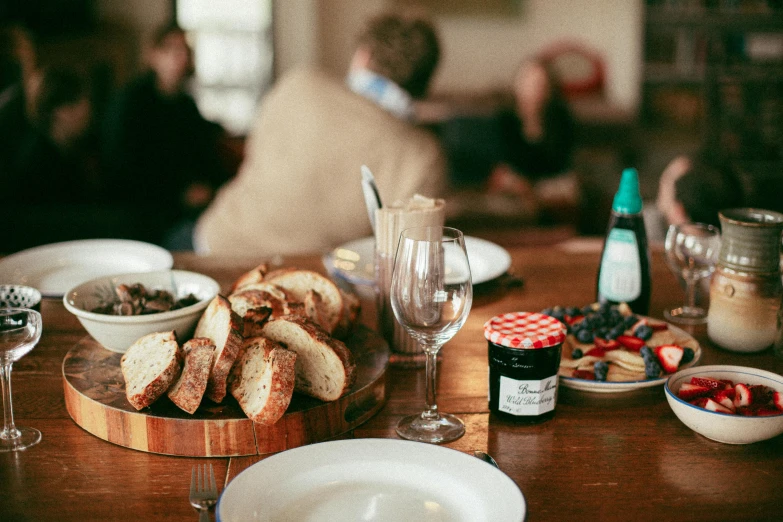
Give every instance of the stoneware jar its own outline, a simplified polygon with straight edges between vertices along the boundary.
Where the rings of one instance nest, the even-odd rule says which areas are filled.
[[[781,299],[783,295],[780,264],[781,236],[783,229],[783,214],[771,211],[749,208],[723,210],[719,214],[722,231],[722,242],[717,266],[711,282],[707,332],[710,339],[725,349],[738,352],[758,352],[770,347],[780,334],[781,324]]]

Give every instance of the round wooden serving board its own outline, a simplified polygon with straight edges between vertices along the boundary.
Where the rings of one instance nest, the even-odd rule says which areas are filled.
[[[65,402],[69,414],[77,424],[95,436],[122,446],[147,452],[173,455],[215,457],[267,454],[326,440],[346,432],[368,420],[384,405],[386,398],[386,372],[389,356],[389,347],[378,333],[359,325],[345,342],[353,352],[357,366],[357,382],[347,394],[336,401],[327,403],[295,393],[284,417],[271,427],[257,424],[248,419],[230,393],[221,405],[205,400],[193,416],[177,408],[165,395],[148,408],[138,411],[127,402],[120,364],[121,354],[108,351],[90,336],[85,337],[68,352],[63,361],[63,375]]]

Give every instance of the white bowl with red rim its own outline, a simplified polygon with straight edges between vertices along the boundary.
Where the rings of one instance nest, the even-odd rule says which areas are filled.
[[[777,415],[765,416],[749,416],[711,411],[695,405],[678,397],[679,388],[685,383],[690,383],[693,377],[731,380],[735,384],[763,385],[776,391],[783,392],[783,376],[768,371],[747,367],[728,365],[711,365],[694,367],[682,370],[672,375],[667,381],[664,388],[667,400],[673,412],[683,423],[694,431],[714,441],[730,444],[749,444],[769,439],[783,434],[783,412]]]

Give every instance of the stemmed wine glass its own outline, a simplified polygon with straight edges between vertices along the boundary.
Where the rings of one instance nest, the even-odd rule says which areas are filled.
[[[406,417],[399,422],[396,430],[399,436],[406,439],[432,443],[449,442],[462,436],[465,430],[463,422],[453,415],[439,412],[436,401],[437,354],[441,347],[457,333],[467,319],[472,301],[472,285],[470,268],[462,232],[453,228],[443,227],[418,227],[404,230],[401,234],[396,254],[391,286],[391,304],[396,318],[409,334],[420,343],[426,356],[426,410],[419,414]]]
[[[670,225],[665,240],[666,263],[675,274],[684,279],[686,286],[686,297],[684,305],[671,310],[665,310],[664,314],[668,321],[683,324],[701,324],[707,321],[707,311],[696,304],[696,287],[700,280],[710,275],[714,270],[720,248],[720,231],[712,225],[700,223],[689,223],[677,225]]]
[[[42,332],[42,324],[41,315],[36,311],[24,308],[0,308],[0,364],[2,368],[2,375],[0,381],[2,389],[4,420],[4,425],[0,435],[0,452],[19,451],[36,444],[41,441],[41,433],[37,429],[25,427],[17,427],[14,423],[12,404],[11,381],[12,364],[33,349],[39,340]]]

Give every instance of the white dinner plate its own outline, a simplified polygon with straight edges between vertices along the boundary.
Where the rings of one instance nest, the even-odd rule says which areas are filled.
[[[655,379],[648,379],[637,381],[602,382],[576,378],[560,376],[560,385],[573,389],[601,393],[616,393],[632,391],[634,390],[662,385],[667,381],[671,374],[667,374],[662,377]],[[668,323],[668,329],[675,334],[677,338],[686,338],[695,342],[694,357],[691,361],[681,366],[679,369],[689,368],[698,364],[702,354],[701,348],[692,336],[683,330]]]
[[[525,499],[514,481],[495,467],[470,455],[445,447],[395,439],[356,439],[325,442],[283,451],[251,466],[232,480],[221,494],[216,511],[218,522],[257,521],[274,522],[357,521],[388,521],[519,522],[525,519],[526,506]]]
[[[170,269],[173,265],[173,258],[170,252],[156,245],[132,240],[104,239],[92,239],[55,243],[32,248],[15,253],[0,260],[0,283],[27,285],[38,289],[44,297],[60,298],[71,288],[86,281],[99,277],[121,273],[142,272]]]
[[[330,274],[340,277],[354,284],[363,285],[374,285],[375,281],[374,264],[374,257],[375,241],[374,237],[365,237],[344,244],[324,256],[323,261],[325,267]],[[511,257],[508,251],[496,244],[486,240],[470,236],[465,236],[465,243],[471,270],[473,284],[480,284],[494,279],[507,272],[511,265]]]

